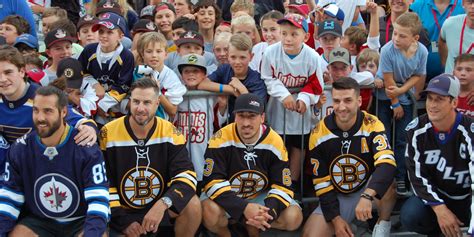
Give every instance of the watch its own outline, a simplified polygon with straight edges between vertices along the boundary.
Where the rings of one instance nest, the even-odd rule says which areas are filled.
[[[166,205],[168,209],[173,205],[172,200],[168,197],[163,197],[159,200],[163,200],[161,201]]]

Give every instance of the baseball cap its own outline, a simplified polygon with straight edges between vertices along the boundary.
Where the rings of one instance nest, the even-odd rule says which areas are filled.
[[[48,78],[47,74],[42,70],[34,68],[26,72],[27,76],[34,82],[40,84],[42,80],[47,80]]]
[[[332,19],[328,19],[319,24],[318,32],[318,36],[320,37],[327,34],[332,34],[338,37],[341,37],[342,35],[342,28],[340,24],[334,20]]]
[[[188,31],[181,34],[178,40],[176,40],[176,46],[178,47],[185,43],[194,43],[199,45],[202,47],[204,47],[204,41],[203,37],[199,32],[193,31]]]
[[[454,76],[449,74],[441,74],[431,79],[427,87],[423,92],[424,93],[432,92],[441,95],[446,96],[450,96],[454,98],[458,98],[460,91],[460,83],[458,79]]]
[[[97,16],[103,13],[108,13],[106,12],[113,13],[120,15],[122,14],[121,7],[117,2],[110,0],[100,1],[96,9],[96,14]]]
[[[81,27],[91,24],[92,25],[96,24],[98,22],[98,18],[87,14],[80,18],[78,22],[76,28],[77,26],[77,31],[79,31]]]
[[[67,88],[80,89],[81,87],[83,78],[82,73],[82,66],[80,62],[76,59],[72,58],[66,58],[61,60],[58,64],[57,71],[56,73],[57,77],[65,76],[66,78],[66,82]]]
[[[342,9],[341,9],[335,4],[330,4],[323,8],[325,14],[333,18],[335,18],[338,20],[343,21],[345,16],[345,15]]]
[[[180,73],[181,74],[184,66],[194,66],[202,68],[207,74],[206,62],[205,58],[201,55],[195,54],[188,54],[183,56],[182,56],[180,60],[178,65],[178,69]]]
[[[350,58],[350,54],[348,50],[347,49],[342,47],[337,47],[339,48],[334,48],[329,54],[328,62],[331,64],[335,62],[341,62],[345,64],[350,66],[351,64]]]
[[[31,48],[38,49],[39,47],[38,41],[37,38],[30,34],[25,34],[27,33],[23,34],[22,34],[16,38],[15,42],[13,46],[15,47],[20,44],[22,43],[26,45]]]
[[[300,28],[304,30],[307,34],[309,27],[308,29],[308,24],[306,20],[303,16],[297,14],[293,14],[289,13],[291,14],[286,14],[283,19],[278,20],[277,23],[280,24],[285,23],[283,22],[288,22],[298,28]]]
[[[289,4],[288,7],[289,9],[293,9],[299,12],[299,14],[304,15],[302,16],[307,16],[309,13],[309,8],[307,4]]]
[[[93,32],[98,31],[101,26],[103,26],[110,30],[119,29],[125,34],[127,25],[126,27],[125,19],[119,15],[114,13],[110,13],[108,12],[101,15],[100,14],[99,21],[95,24],[93,25],[92,30]]]
[[[246,94],[240,95],[240,96],[236,98],[234,106],[234,113],[243,112],[250,112],[254,113],[261,114],[264,112],[264,104],[261,98],[258,96],[252,93],[248,93]]]
[[[153,21],[146,19],[141,19],[133,26],[132,31],[133,33],[144,32],[148,32],[157,31],[157,27]]]
[[[76,42],[76,38],[72,37],[67,31],[61,28],[57,28],[52,31],[48,32],[45,38],[45,42],[46,48],[49,48],[56,43],[64,41],[68,41],[72,43]]]
[[[156,6],[157,5],[149,5],[145,7],[140,11],[140,18],[153,18],[155,12]]]

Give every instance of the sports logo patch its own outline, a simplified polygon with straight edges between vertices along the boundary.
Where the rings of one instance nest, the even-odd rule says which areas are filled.
[[[67,68],[66,70],[65,68],[64,74],[66,77],[67,78],[72,78],[74,76],[74,72],[72,68]]]
[[[407,126],[405,130],[407,131],[414,128],[418,125],[419,121],[418,117],[416,118],[410,122]]]
[[[59,39],[66,37],[66,32],[63,30],[62,29],[58,29],[55,34],[55,37]]]
[[[151,22],[150,22],[146,24],[146,28],[150,30],[155,31],[156,30],[156,26]]]
[[[138,168],[133,167],[124,175],[120,184],[120,191],[124,201],[131,207],[136,209],[140,209],[145,208],[145,206],[160,196],[163,190],[164,181],[160,173],[154,169],[150,167],[143,166],[139,166]]]
[[[79,190],[75,183],[69,179],[69,178],[57,173],[50,173],[42,176],[35,182],[34,187],[35,203],[38,209],[47,217],[52,219],[59,218],[68,218],[76,212],[80,202],[80,195]]]
[[[239,197],[247,199],[252,199],[256,197],[261,192],[259,191],[265,190],[268,184],[268,180],[266,176],[262,173],[258,171],[254,170],[243,170],[233,175],[230,180],[231,188],[232,191],[236,192]]]
[[[0,135],[0,149],[8,149],[10,146],[4,137]]]
[[[197,63],[198,59],[196,55],[190,55],[188,58],[188,63],[194,64]]]
[[[366,182],[369,177],[367,173],[368,169],[368,166],[363,159],[360,158],[351,154],[343,154],[334,159],[330,166],[330,170],[332,182],[338,191],[345,193],[350,193],[355,191],[362,187]]]

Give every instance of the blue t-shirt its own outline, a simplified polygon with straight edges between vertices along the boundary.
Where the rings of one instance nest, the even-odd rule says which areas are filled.
[[[394,81],[398,84],[403,84],[411,77],[415,75],[421,76],[426,74],[426,67],[428,52],[425,46],[418,41],[418,49],[412,57],[408,59],[402,54],[400,50],[395,48],[392,41],[389,41],[381,50],[379,68],[377,73],[377,77],[383,79],[383,74],[389,72],[393,73],[393,77]],[[401,104],[407,105],[412,104],[412,102],[406,93],[398,97]],[[376,90],[376,95],[379,100],[389,100],[385,93],[385,88]],[[413,91],[413,87],[411,90]]]
[[[266,101],[267,93],[266,86],[264,82],[261,78],[260,73],[249,68],[248,69],[247,77],[243,80],[241,80],[242,84],[246,87],[249,92],[257,95],[262,98],[263,101]],[[234,76],[234,72],[229,64],[222,64],[211,74],[207,77],[212,81],[222,84],[229,84]],[[229,100],[229,114],[233,115],[232,114],[236,97],[230,95]]]
[[[36,26],[34,17],[30,8],[28,5],[26,0],[0,0],[0,21],[4,19],[6,17],[10,15],[17,15],[21,16],[26,19],[30,26],[30,34],[36,37],[37,37]]]
[[[433,0],[417,0],[409,7],[413,12],[417,13],[421,20],[424,28],[427,30],[429,39],[430,39],[431,43],[428,48],[429,53],[427,61],[427,79],[432,78],[440,74],[444,73],[444,68],[441,64],[440,56],[437,48],[437,44],[441,28],[448,16],[454,16],[462,14],[465,12],[462,6],[462,0],[452,0],[448,6],[442,14],[438,10]],[[439,29],[434,18],[433,11],[436,15],[436,18],[438,22],[440,28]]]

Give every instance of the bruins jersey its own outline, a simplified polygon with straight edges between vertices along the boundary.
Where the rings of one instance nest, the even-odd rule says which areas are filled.
[[[270,208],[269,214],[276,218],[285,208],[289,206],[293,199],[293,192],[291,188],[291,180],[290,171],[288,167],[288,155],[281,137],[269,127],[262,125],[261,129],[262,133],[261,137],[254,146],[245,145],[238,136],[235,123],[232,123],[218,131],[210,140],[205,155],[205,167],[203,173],[204,191],[209,198],[225,209],[233,219],[239,220],[242,216],[249,199],[252,199],[262,194],[268,193],[265,199],[265,206]]]
[[[142,219],[157,200],[164,196],[169,197],[173,203],[171,210],[177,213],[181,212],[195,193],[197,182],[193,166],[185,146],[185,139],[171,123],[160,118],[156,117],[152,128],[145,139],[139,139],[134,135],[129,122],[130,116],[125,116],[106,124],[102,129],[100,135],[100,145],[103,152],[110,184],[110,205],[112,214],[111,225],[114,229],[121,231],[136,220],[140,224]]]
[[[339,205],[336,193],[348,194],[355,192],[366,186],[376,191],[378,198],[382,197],[392,182],[396,168],[393,152],[390,148],[383,124],[374,116],[365,112],[358,111],[355,125],[348,131],[343,131],[338,128],[335,121],[335,114],[328,115],[314,128],[310,136],[309,144],[310,154],[310,161],[313,168],[313,183],[316,194],[320,199],[322,211],[326,220],[329,221],[339,215]]]

